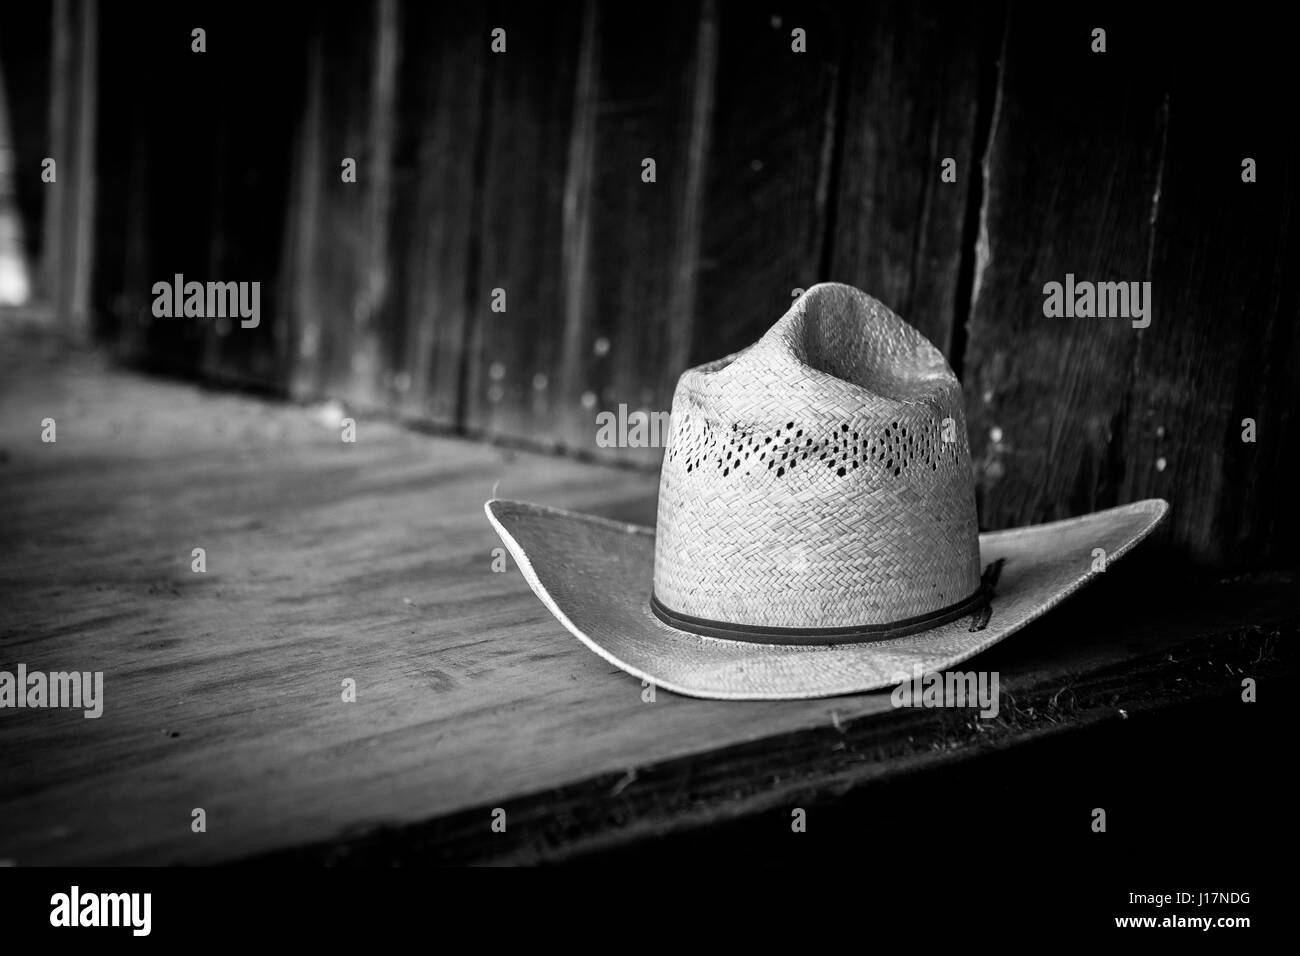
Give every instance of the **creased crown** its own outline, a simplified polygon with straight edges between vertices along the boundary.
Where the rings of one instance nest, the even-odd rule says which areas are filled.
[[[659,494],[654,581],[655,597],[674,612],[708,620],[760,627],[831,628],[883,625],[930,613],[968,598],[980,585],[978,529],[961,387],[940,352],[912,327],[875,299],[851,286],[829,283],[811,287],[758,342],[737,354],[683,373],[676,387]]]

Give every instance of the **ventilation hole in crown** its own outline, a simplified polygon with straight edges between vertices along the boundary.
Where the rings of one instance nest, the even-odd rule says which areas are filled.
[[[821,461],[841,479],[851,470],[866,470],[865,481],[874,481],[878,475],[901,479],[903,474],[928,468],[931,474],[940,471],[940,463],[960,461],[963,452],[954,442],[942,442],[930,427],[915,430],[899,419],[874,427],[852,419],[831,425],[821,436],[796,422],[782,423],[765,431],[738,423],[714,426],[684,416],[685,426],[675,434],[664,461],[680,462],[687,473],[693,474],[710,463],[725,477],[748,475],[753,463],[763,462],[782,479],[800,462]]]

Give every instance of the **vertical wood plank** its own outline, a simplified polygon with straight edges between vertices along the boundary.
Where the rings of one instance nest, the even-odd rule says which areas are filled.
[[[322,179],[330,172],[322,161],[324,133],[324,27],[318,20],[310,24],[305,66],[304,110],[295,140],[289,219],[286,230],[285,247],[287,269],[282,283],[286,291],[291,342],[287,380],[289,393],[300,399],[316,393],[323,380],[319,370],[323,323],[320,298],[316,283],[316,253],[322,222]]]
[[[226,1],[182,9],[167,3],[146,3],[131,17],[109,9],[103,17],[98,86],[100,105],[93,135],[100,148],[95,174],[103,180],[91,205],[97,218],[94,262],[87,294],[125,358],[155,367],[274,390],[283,389],[285,324],[279,287],[294,121],[302,108],[303,19],[292,5],[260,18],[258,31],[245,29],[256,8],[252,3]],[[260,282],[260,326],[242,329],[239,316],[153,317],[153,283],[171,282],[178,272],[188,281]],[[192,29],[206,30],[206,51],[193,51]]]
[[[285,270],[285,234],[289,218],[295,124],[304,109],[305,57],[310,29],[304,30],[304,20],[293,16],[263,18],[259,31],[244,30],[250,10],[240,5],[212,9],[203,19],[209,30],[209,50],[196,62],[211,76],[221,77],[220,94],[211,105],[208,121],[214,136],[211,181],[194,183],[194,199],[206,194],[212,210],[207,270],[203,280],[260,282],[260,321],[257,327],[244,329],[239,318],[205,322],[204,350],[200,370],[205,377],[284,391],[286,383],[289,339],[288,303],[282,277]]]
[[[208,21],[208,9],[181,11],[173,5],[148,2],[137,18],[107,17],[105,41],[100,50],[106,82],[98,130],[105,143],[99,171],[108,178],[103,193],[107,212],[97,246],[112,259],[95,275],[96,301],[112,312],[119,326],[118,351],[122,357],[149,367],[191,375],[201,366],[209,327],[205,318],[154,318],[152,284],[182,273],[187,280],[208,281],[214,220],[212,187],[216,174],[217,123],[193,123],[192,116],[210,116],[218,112],[220,77],[210,70],[204,54],[192,53],[190,32],[196,19]],[[168,84],[155,82],[158,75],[168,76]]]
[[[573,402],[581,399],[575,375],[587,344],[585,318],[588,306],[585,290],[589,275],[592,233],[592,182],[595,171],[596,119],[599,94],[598,73],[600,47],[596,4],[588,0],[583,5],[579,59],[576,70],[573,123],[570,138],[562,206],[562,254],[561,261],[564,334],[560,360],[561,376],[552,394],[570,416],[574,413]]]
[[[964,375],[968,421],[983,526],[997,528],[1063,517],[1115,504],[1124,467],[1117,451],[1138,335],[1125,318],[1045,318],[1043,284],[1064,281],[1067,273],[1092,281],[1140,281],[1146,278],[1152,214],[1165,125],[1163,67],[1152,60],[1164,48],[1160,28],[1129,8],[1110,7],[1068,13],[1020,4],[1010,11],[988,150],[983,162],[983,197]],[[1099,23],[1111,24],[1106,54],[1090,52],[1091,30]]]
[[[71,95],[71,50],[73,43],[70,0],[54,0],[50,7],[51,25],[50,88],[48,122],[50,154],[58,167],[61,158],[66,178],[72,171],[72,161],[69,155],[68,102]],[[66,240],[64,226],[69,200],[68,189],[56,188],[48,191],[48,198],[44,206],[43,232],[45,243],[39,287],[43,294],[48,295],[56,313],[56,322],[66,322]]]
[[[477,147],[484,120],[483,88],[488,49],[485,11],[480,4],[465,2],[435,7],[414,0],[401,6],[402,55],[400,60],[391,219],[392,279],[384,319],[386,362],[391,371],[390,404],[402,414],[448,426],[458,425],[459,390],[469,317],[468,290],[471,245],[476,241],[478,180]]]
[[[790,306],[792,289],[813,285],[820,277],[824,247],[845,21],[840,7],[824,3],[788,3],[762,8],[736,0],[729,0],[720,7],[717,79],[703,208],[698,304],[692,336],[691,365],[723,357],[755,341]],[[794,29],[805,30],[806,53],[792,50]]]
[[[659,461],[663,450],[651,428],[648,447],[637,446],[632,428],[627,446],[601,447],[597,444],[597,414],[605,411],[622,419],[635,413],[668,412],[676,379],[689,362],[691,329],[694,322],[703,197],[717,61],[717,10],[713,1],[670,3],[650,13],[634,8],[598,4],[595,28],[595,96],[591,130],[593,167],[586,184],[589,250],[583,261],[582,302],[567,331],[571,349],[562,357],[563,440],[567,446],[611,458],[651,464]],[[643,182],[643,161],[655,160],[655,182]]]
[[[582,40],[582,4],[570,1],[548,7],[514,1],[491,7],[486,28],[505,30],[506,52],[487,54],[488,114],[484,136],[480,233],[469,263],[473,273],[466,304],[471,320],[464,415],[465,426],[473,433],[555,443],[560,433],[554,421],[563,407],[553,396],[558,378],[566,310],[563,276],[565,187],[573,124],[575,84]],[[505,292],[505,312],[492,311],[496,288]],[[491,39],[486,31],[477,42],[489,50]]]
[[[379,0],[373,7],[372,47],[369,53],[369,97],[366,111],[367,187],[364,192],[366,207],[361,228],[365,238],[362,254],[360,285],[352,310],[351,353],[346,383],[342,387],[346,395],[364,407],[386,406],[393,377],[382,341],[381,320],[388,315],[385,308],[390,286],[390,218],[394,201],[392,164],[397,94],[398,20],[397,0]]]
[[[669,4],[654,12],[594,3],[567,5],[542,17],[530,10],[511,10],[510,54],[488,60],[494,89],[484,201],[480,303],[476,308],[467,415],[470,430],[544,443],[610,458],[653,463],[662,455],[662,447],[598,447],[597,413],[668,410],[673,385],[689,356],[716,48],[716,13],[712,1]],[[489,311],[492,288],[506,288],[509,305],[504,315]],[[655,160],[656,181],[643,182],[643,159]]]
[[[90,283],[93,255],[91,236],[94,220],[96,69],[98,45],[97,0],[56,0],[51,9],[53,19],[49,124],[51,157],[56,160],[57,180],[50,185],[43,232],[46,242],[41,286],[55,311],[57,321],[75,337],[86,338],[91,333]]]
[[[1295,123],[1278,122],[1282,94],[1294,84],[1285,26],[1267,16],[1242,22],[1186,23],[1169,37],[1179,59],[1168,107],[1168,133],[1149,265],[1154,302],[1151,327],[1141,331],[1123,451],[1123,498],[1161,496],[1172,500],[1171,537],[1179,551],[1197,562],[1237,567],[1292,561],[1300,554],[1300,510],[1294,488],[1300,462],[1300,375],[1300,198],[1300,164]],[[1242,160],[1248,156],[1257,162],[1257,182],[1242,182]],[[1243,442],[1243,419],[1255,421],[1256,442]]]
[[[95,254],[91,296],[101,334],[121,352],[130,342],[139,342],[150,291],[146,202],[148,196],[146,152],[137,138],[136,119],[121,107],[134,95],[141,96],[136,75],[134,42],[128,24],[121,18],[106,14],[101,20],[99,111],[97,139],[99,185],[95,229]]]
[[[96,203],[96,126],[98,79],[99,13],[98,0],[81,0],[77,14],[75,108],[71,123],[75,158],[75,209],[70,226],[70,262],[69,318],[79,335],[87,338],[91,332],[90,293],[94,251],[93,238]]]
[[[900,0],[854,11],[849,28],[853,38],[846,84],[838,187],[832,201],[834,220],[830,277],[867,290],[915,326],[954,361],[954,324],[965,305],[960,282],[970,193],[980,174],[978,153],[981,80],[1001,38],[1002,6],[966,3],[940,8]],[[941,182],[942,159],[956,159],[956,182]]]
[[[384,168],[385,146],[371,141],[373,111],[390,105],[377,99],[385,87],[376,77],[378,53],[384,43],[383,7],[334,4],[321,8],[316,28],[319,32],[310,54],[309,124],[304,133],[301,176],[306,190],[315,188],[315,196],[300,195],[300,214],[313,218],[301,224],[294,308],[296,341],[291,390],[297,395],[335,394],[367,407],[378,403],[373,386],[374,350],[370,320],[376,305],[376,281],[371,272],[378,212],[385,200],[380,195],[390,181]],[[343,182],[341,163],[346,157],[356,160],[357,182]]]

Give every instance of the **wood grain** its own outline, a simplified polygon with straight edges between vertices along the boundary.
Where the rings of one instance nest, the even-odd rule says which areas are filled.
[[[637,520],[653,509],[654,478],[634,472],[424,435],[362,416],[354,445],[314,411],[113,372],[94,353],[67,354],[44,339],[3,335],[0,358],[0,668],[104,671],[106,708],[96,721],[66,710],[0,711],[0,857],[20,864],[205,863],[292,849],[360,846],[412,826],[407,843],[432,859],[500,854],[534,860],[576,817],[583,847],[783,799],[800,780],[828,786],[908,768],[956,734],[951,714],[898,714],[883,693],[815,701],[734,703],[680,698],[661,691],[647,704],[639,683],[579,645],[545,610],[515,569],[491,571],[496,539],[480,508],[491,493]],[[998,646],[984,663],[1002,673],[1002,691],[1018,701],[1052,697],[1087,674],[1104,676],[1107,707],[1135,706],[1160,696],[1137,662],[1191,640],[1238,633],[1236,649],[1184,686],[1191,670],[1161,670],[1165,699],[1189,699],[1206,686],[1230,691],[1245,673],[1274,673],[1280,648],[1263,624],[1300,617],[1292,576],[1242,584],[1207,603],[1170,601],[1154,584],[1153,564],[1098,582],[1095,600],[1073,599],[1068,616],[1053,615]],[[508,809],[511,835],[495,849],[482,845],[494,806]],[[58,443],[40,443],[40,420],[57,420]],[[1045,725],[1018,717],[1005,741]],[[836,756],[839,728],[863,745]],[[206,548],[207,573],[190,570],[194,547]],[[191,832],[191,811],[207,811],[207,833]],[[660,766],[677,766],[666,789],[654,784]],[[357,681],[356,703],[340,699],[346,677]]]
[[[750,737],[793,721],[826,719],[827,704],[813,702],[784,707],[733,707],[661,696],[654,707],[641,703],[641,685],[585,650],[547,614],[518,574],[490,571],[497,540],[480,509],[492,492],[609,513],[653,499],[655,481],[647,476],[420,435],[362,418],[355,446],[307,411],[43,361],[25,346],[26,377],[5,373],[3,533],[4,657],[36,667],[105,670],[107,705],[100,720],[54,711],[5,712],[2,856],[23,862],[216,860],[332,835],[362,824],[407,821],[618,766]],[[38,422],[46,414],[60,422],[58,443],[41,445]],[[210,840],[189,832],[190,810],[207,809]],[[207,574],[189,570],[193,547],[207,548]],[[358,703],[342,703],[340,681],[357,680]]]
[[[1176,37],[1179,61],[1168,100],[1168,131],[1149,270],[1156,304],[1151,327],[1140,332],[1128,422],[1119,456],[1125,468],[1121,494],[1127,497],[1163,496],[1172,501],[1173,540],[1180,552],[1193,560],[1239,567],[1286,563],[1300,554],[1300,508],[1293,490],[1300,465],[1300,378],[1294,373],[1300,358],[1300,172],[1295,124],[1276,122],[1276,106],[1266,91],[1283,89],[1290,80],[1284,30],[1189,23]],[[1257,162],[1258,182],[1242,182],[1242,160],[1249,156]],[[1243,441],[1244,419],[1255,420],[1256,442]],[[1208,73],[1195,65],[1213,60],[1234,66]]]
[[[1105,11],[1067,14],[1019,4],[1010,11],[988,149],[983,162],[984,187],[963,380],[982,527],[1000,528],[1087,512],[1119,502],[1124,465],[1118,451],[1138,334],[1123,318],[1049,318],[1044,316],[1044,283],[1065,281],[1067,273],[1093,281],[1143,281],[1147,274],[1152,218],[1167,122],[1162,72],[1145,61],[1162,49],[1157,25],[1126,14],[1123,28],[1110,30],[1108,53],[1091,53],[1091,29]]]
[[[982,81],[991,64],[1001,32],[1002,10],[999,5],[958,4],[941,10],[902,1],[854,9],[845,28],[851,40],[843,96],[840,155],[832,203],[833,218],[829,278],[853,284],[871,293],[918,328],[960,368],[961,356],[954,354],[955,323],[964,318],[963,257],[971,253],[965,240],[969,201],[978,176]],[[941,163],[946,157],[956,160],[956,182],[941,181]]]
[[[52,7],[49,155],[56,160],[57,180],[49,186],[42,233],[44,239],[43,272],[38,284],[49,299],[55,315],[68,332],[84,340],[92,333],[90,298],[95,200],[97,62],[99,5],[93,0],[75,4],[69,0],[55,0]]]
[[[717,80],[709,145],[700,255],[698,298],[691,338],[691,365],[726,356],[756,341],[789,307],[794,289],[812,286],[821,276],[837,119],[836,106],[845,35],[844,13],[832,4],[789,4],[760,8],[741,2],[726,2],[719,9]],[[806,31],[807,52],[792,51],[792,30]]]
[[[672,3],[658,14],[590,2],[541,16],[519,9],[511,14],[511,53],[491,58],[494,94],[486,183],[479,307],[475,311],[466,421],[471,431],[538,440],[581,452],[649,463],[659,460],[661,448],[597,448],[596,414],[602,410],[666,410],[677,375],[688,361],[716,32],[711,3]],[[506,290],[507,312],[491,312],[488,301],[493,288]],[[656,162],[656,182],[642,181],[642,160],[648,157]]]
[[[597,448],[595,419],[597,410],[668,411],[677,377],[688,363],[700,242],[704,164],[710,138],[717,39],[717,16],[712,1],[668,4],[651,16],[633,8],[595,4],[591,93],[575,124],[575,136],[591,137],[584,150],[593,164],[576,186],[582,217],[570,239],[586,245],[567,261],[569,286],[580,290],[566,317],[559,396],[567,405],[565,445],[584,451],[600,451],[607,457],[656,464],[663,447]],[[642,163],[648,157],[656,163],[655,182],[642,181]]]
[[[1297,257],[1295,131],[1271,119],[1276,105],[1266,92],[1284,84],[1279,30],[1158,22],[1143,14],[1090,12],[1091,20],[1016,7],[1011,16],[988,155],[965,381],[983,524],[997,528],[1087,511],[1119,502],[1160,495],[1173,503],[1171,551],[1179,558],[1226,567],[1274,565],[1294,559],[1300,510],[1282,485],[1298,465],[1291,410],[1300,396],[1286,368],[1300,355],[1295,319],[1300,308],[1300,279],[1283,265]],[[1151,326],[1137,330],[1125,319],[1044,317],[1042,283],[1062,280],[1068,271],[1081,279],[1152,282]],[[1241,161],[1247,155],[1262,161],[1271,174],[1253,185],[1241,182]],[[1112,22],[1106,54],[1088,51],[1091,25]],[[1255,445],[1241,441],[1244,418],[1253,418],[1262,437]]]
[[[467,429],[476,434],[530,437],[553,444],[563,432],[556,418],[565,406],[554,397],[567,311],[563,273],[566,247],[565,198],[575,111],[574,96],[585,35],[583,4],[569,1],[547,8],[522,2],[505,4],[492,10],[488,28],[506,30],[506,52],[488,54],[486,103],[490,114],[485,136],[477,248],[471,252],[470,327],[463,415]],[[505,291],[505,312],[493,311],[494,289]]]
[[[478,201],[481,188],[479,142],[486,120],[483,96],[488,59],[486,14],[481,5],[472,3],[429,5],[412,1],[401,6],[401,45],[390,240],[392,270],[391,293],[385,300],[379,325],[385,341],[384,367],[389,370],[389,404],[403,415],[454,427],[459,422],[466,335],[471,321],[469,280],[471,249],[478,240]]]
[[[838,841],[874,849],[907,842],[921,810],[951,822],[971,813],[981,799],[1005,801],[1005,793],[990,794],[986,781],[1001,774],[1009,755],[1029,765],[1025,777],[1035,805],[1058,821],[1057,798],[1069,805],[1073,791],[1042,791],[1042,761],[1075,748],[1076,770],[1096,780],[1088,761],[1096,759],[1096,742],[1082,743],[1080,735],[1103,730],[1112,737],[1102,754],[1127,757],[1159,743],[1125,731],[1130,718],[1164,717],[1176,733],[1188,730],[1187,716],[1212,714],[1213,704],[1241,715],[1240,695],[1224,675],[1253,674],[1265,690],[1280,690],[1295,671],[1294,645],[1300,626],[1293,613],[1289,620],[1234,634],[1232,614],[1215,622],[1197,640],[1174,644],[1154,642],[1159,651],[1111,665],[1093,657],[1084,672],[1063,669],[1081,658],[1044,660],[1043,680],[1018,679],[997,720],[985,723],[964,712],[893,710],[844,719],[834,711],[830,723],[615,772],[511,800],[508,832],[484,834],[492,807],[477,807],[408,827],[376,827],[320,844],[253,857],[248,864],[296,865],[521,864],[619,861],[610,851],[623,851],[626,862],[664,861],[678,854],[711,861],[710,846],[743,821],[749,824],[746,853],[767,863],[786,852],[790,808],[807,808],[823,828],[833,822]],[[964,768],[981,788],[954,805],[946,786],[955,768]],[[1170,807],[1143,790],[1129,806],[1166,819]],[[1254,586],[1234,594],[1281,596],[1277,586]],[[899,800],[898,788],[910,785],[925,796],[913,803]],[[891,811],[904,831],[880,828],[881,813]]]
[[[386,398],[379,386],[379,344],[374,322],[387,287],[387,274],[381,270],[387,234],[386,212],[389,203],[391,142],[374,139],[375,123],[387,132],[388,124],[381,117],[394,106],[386,78],[395,65],[382,59],[381,52],[389,50],[392,6],[329,4],[310,20],[306,109],[296,171],[295,228],[295,271],[291,280],[293,361],[290,393],[303,396],[327,393],[373,409]],[[356,182],[343,182],[341,165],[346,157],[356,161]]]

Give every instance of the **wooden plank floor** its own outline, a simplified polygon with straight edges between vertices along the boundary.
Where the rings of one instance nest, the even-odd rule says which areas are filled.
[[[886,693],[802,702],[708,702],[660,693],[647,704],[638,683],[583,648],[542,608],[516,570],[491,571],[495,538],[481,507],[492,493],[643,522],[652,522],[657,476],[422,434],[359,414],[357,444],[345,444],[319,410],[139,376],[28,333],[0,327],[0,669],[104,671],[106,700],[100,720],[61,710],[0,710],[0,858],[17,864],[204,863],[245,859],[545,859],[772,804],[796,789],[835,787],[898,769],[1175,699],[1233,692],[1245,671],[1266,678],[1288,668],[1289,639],[1299,618],[1294,574],[1237,579],[1204,599],[1186,593],[1175,609],[1133,584],[1104,582],[980,659],[1003,674],[1004,717],[978,728],[963,715],[893,711]],[[488,829],[494,806],[510,813],[507,835]],[[41,443],[41,420],[57,421],[57,443]],[[207,573],[189,569],[195,547],[206,549]],[[207,833],[190,830],[195,807],[206,811]],[[356,703],[341,700],[345,678],[357,681]]]

